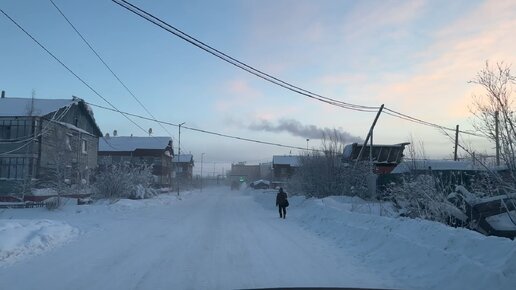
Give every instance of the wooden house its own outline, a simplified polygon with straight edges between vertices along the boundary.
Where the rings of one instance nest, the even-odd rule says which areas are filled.
[[[194,162],[192,154],[180,154],[182,155],[174,156],[173,161],[173,165],[175,172],[175,176],[178,182],[180,182],[183,184],[192,183]]]
[[[89,182],[90,172],[97,167],[97,159],[98,139],[102,134],[94,118],[92,110],[83,100],[78,98],[66,99],[52,99],[18,98],[6,97],[3,91],[0,100],[0,194],[19,192],[22,184],[30,184],[22,188],[30,188],[34,186],[45,187],[57,183],[64,183],[69,185]]]
[[[154,177],[154,185],[170,187],[172,183],[172,159],[174,155],[172,144],[172,139],[169,137],[152,137],[115,136],[111,137],[107,136],[99,139],[99,158],[98,162],[101,170],[112,165],[123,165],[138,166],[147,165],[152,167],[152,173]]]

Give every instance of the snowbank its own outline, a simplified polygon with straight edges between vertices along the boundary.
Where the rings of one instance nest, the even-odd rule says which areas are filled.
[[[34,220],[11,219],[7,220],[0,220],[0,266],[14,262],[26,256],[43,252],[56,246],[68,241],[77,236],[79,231],[75,228],[64,222],[49,220]]]
[[[381,272],[388,271],[391,276],[416,289],[512,289],[516,282],[516,241],[504,238],[484,236],[476,232],[460,228],[452,228],[440,223],[417,219],[400,218],[378,215],[378,211],[372,210],[370,215],[366,210],[370,205],[364,206],[365,202],[346,197],[333,197],[321,199],[306,199],[302,197],[291,197],[287,216],[298,222],[306,229],[333,240],[344,250],[348,252],[376,271]],[[274,195],[269,193],[256,195],[257,201],[267,207],[274,207]],[[360,214],[354,210],[357,205],[363,206]]]

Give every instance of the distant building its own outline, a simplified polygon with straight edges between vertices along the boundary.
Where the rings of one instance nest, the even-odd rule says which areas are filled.
[[[152,167],[152,173],[154,176],[154,184],[158,186],[171,186],[172,180],[172,159],[174,154],[172,146],[172,139],[169,137],[143,137],[123,136],[109,137],[107,136],[100,139],[99,144],[99,166],[102,168],[112,165],[123,164],[129,164],[135,166],[147,165]]]
[[[261,178],[260,169],[260,165],[247,165],[244,163],[239,163],[235,164],[232,164],[231,167],[230,179],[233,181],[238,181],[245,182],[249,183],[257,180]]]
[[[61,182],[71,185],[80,183],[89,182],[90,171],[97,167],[97,158],[98,138],[103,135],[94,119],[92,109],[80,98],[62,99],[9,98],[3,91],[0,100],[0,194],[12,193],[18,191],[20,183],[30,181],[32,186],[47,186],[52,183]]]
[[[375,167],[375,173],[382,174],[390,173],[403,159],[404,155],[403,154],[405,147],[411,143],[403,143],[391,145],[377,145],[373,144],[371,153],[370,145],[363,146],[363,144],[353,143],[345,146],[342,157],[342,161],[347,163],[352,162],[356,162],[360,155],[360,162],[369,162],[372,156],[372,161]]]
[[[177,156],[174,156],[173,161],[173,165],[175,172],[176,180],[184,184],[188,184],[192,182],[193,176],[193,172],[194,162],[192,154],[182,154]]]
[[[272,171],[273,177],[273,183],[277,184],[285,182],[289,180],[293,175],[298,167],[301,165],[300,160],[300,156],[284,156],[274,155],[273,158],[272,167],[273,173]]]

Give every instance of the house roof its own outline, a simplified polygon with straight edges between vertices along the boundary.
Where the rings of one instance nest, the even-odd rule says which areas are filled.
[[[373,144],[372,149],[372,155],[374,163],[395,164],[400,163],[403,156],[403,152],[406,145],[411,143],[400,143],[398,144],[392,144],[388,145],[382,144]],[[369,154],[371,146],[368,144],[364,147],[363,144],[353,143],[354,144],[349,144],[344,147],[342,157],[343,162],[353,161],[357,160],[363,147],[362,155],[360,157],[360,161],[366,161],[370,158]]]
[[[395,167],[391,173],[407,173],[413,170],[428,170],[430,169],[436,171],[484,171],[485,168],[477,164],[473,164],[472,162],[468,161],[439,160],[408,160],[402,162]]]
[[[0,98],[0,117],[10,117],[31,116],[42,117],[57,111],[63,108],[73,105],[78,105],[86,114],[93,126],[96,135],[100,137],[102,133],[95,120],[93,112],[90,106],[81,99],[76,97],[69,99],[51,99],[21,98],[7,97],[5,98]]]
[[[300,165],[300,160],[299,156],[284,156],[274,155],[273,158],[273,165],[289,165],[293,167],[299,167]]]
[[[119,136],[114,137],[105,137],[99,138],[99,151],[120,152],[124,152],[133,151],[137,149],[166,149],[172,139],[169,137],[141,137]]]
[[[193,155],[191,154],[180,154],[182,155],[177,155],[173,157],[173,161],[172,162],[186,163],[193,162]]]
[[[0,98],[0,117],[32,116],[44,116],[60,109],[68,106],[74,103],[78,103],[79,99],[43,99],[21,98],[15,98],[7,97],[5,98]],[[30,113],[31,107],[32,109],[32,113]]]

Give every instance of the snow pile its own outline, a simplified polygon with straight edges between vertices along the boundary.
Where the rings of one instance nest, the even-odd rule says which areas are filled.
[[[377,210],[372,209],[371,214],[354,212],[358,206],[362,206],[362,212],[367,212],[369,205],[349,197],[333,197],[321,199],[308,199],[296,196],[289,199],[291,205],[288,210],[287,218],[299,223],[306,229],[335,241],[339,247],[348,252],[376,272],[386,273],[407,285],[417,289],[512,289],[516,280],[516,242],[506,238],[488,237],[476,232],[460,228],[452,228],[439,223],[425,220],[386,216]],[[267,193],[256,196],[256,200],[263,205],[272,209],[274,205],[274,194]]]
[[[13,220],[0,220],[0,266],[17,261],[23,257],[29,255],[40,253],[68,241],[77,236],[79,231],[75,228],[64,222],[42,219],[44,220],[31,220],[15,219]]]

